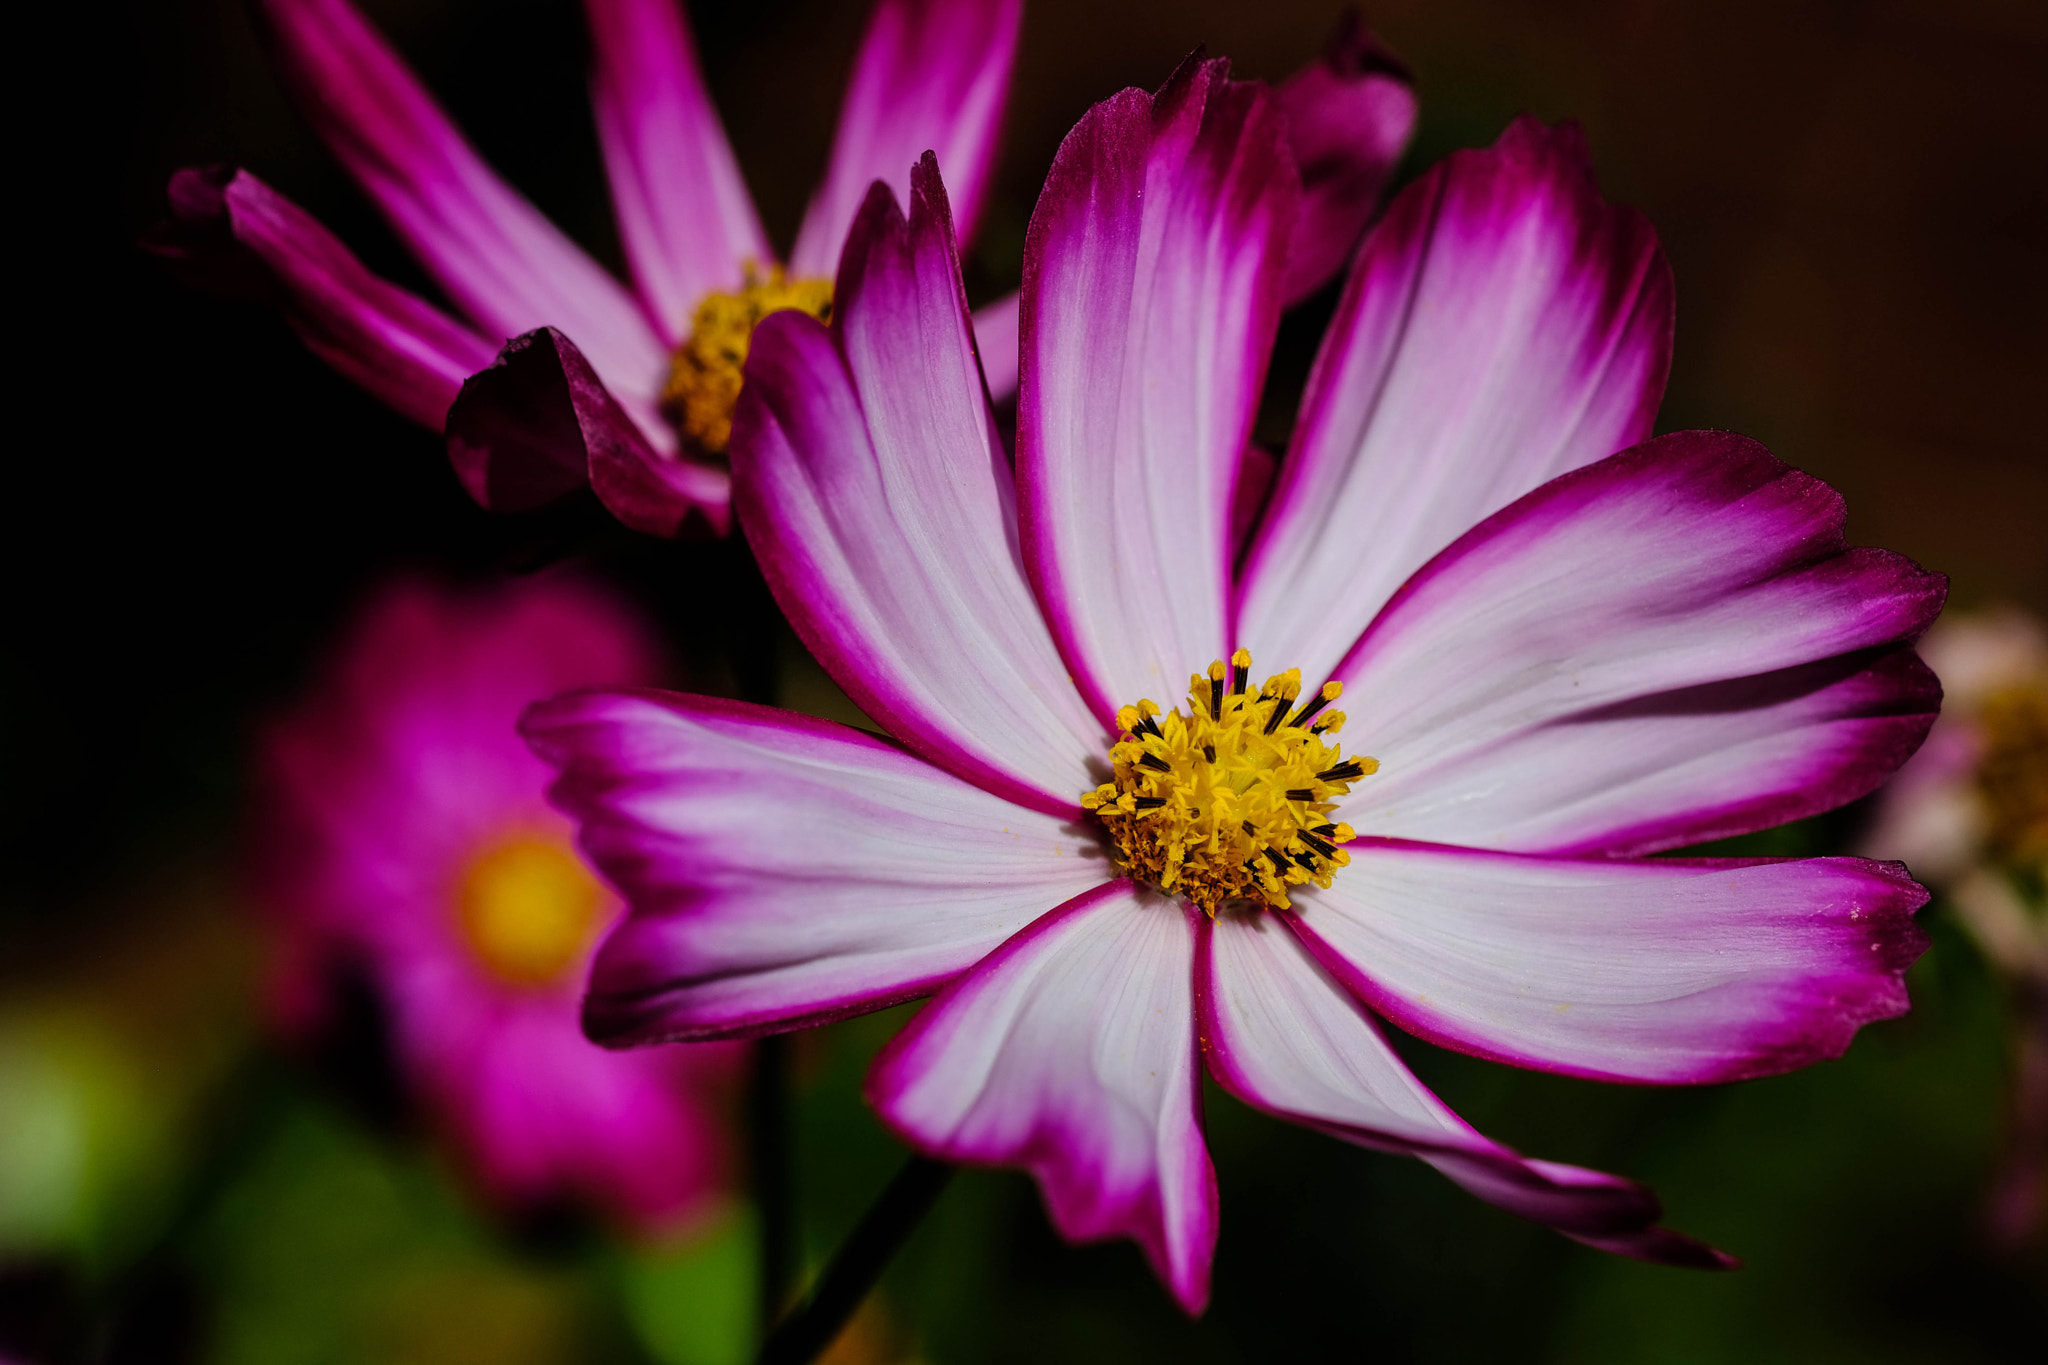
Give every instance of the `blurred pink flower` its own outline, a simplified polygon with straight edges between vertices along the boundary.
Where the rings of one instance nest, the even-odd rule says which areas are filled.
[[[900,1137],[935,1158],[1028,1168],[1065,1236],[1133,1238],[1190,1312],[1206,1302],[1219,1203],[1201,1127],[1199,1065],[1250,1105],[1370,1148],[1419,1156],[1479,1196],[1607,1251],[1682,1264],[1725,1265],[1719,1253],[1659,1227],[1655,1197],[1631,1180],[1523,1156],[1471,1129],[1406,1069],[1375,1016],[1440,1044],[1525,1067],[1639,1083],[1713,1083],[1775,1073],[1839,1054],[1862,1023],[1903,1013],[1923,891],[1898,866],[1855,859],[1675,859],[1644,856],[1797,818],[1863,795],[1897,768],[1928,731],[1939,689],[1912,651],[1946,585],[1898,556],[1846,546],[1840,496],[1737,435],[1695,431],[1649,439],[1671,354],[1671,277],[1647,223],[1599,197],[1578,132],[1519,120],[1492,149],[1458,153],[1402,192],[1359,248],[1272,495],[1241,554],[1231,512],[1278,317],[1298,183],[1269,94],[1191,60],[1154,96],[1130,89],[1094,107],[1062,144],[1026,238],[1015,474],[984,396],[937,164],[914,174],[908,216],[877,186],[852,229],[831,327],[792,313],[763,322],[734,427],[735,507],[794,629],[890,740],[763,707],[642,690],[589,692],[537,705],[524,729],[562,774],[552,792],[632,906],[594,964],[585,1027],[611,1044],[772,1033],[936,994],[875,1063],[868,1096]],[[1289,670],[1251,693],[1240,645]],[[1333,748],[1340,723],[1377,765]]]
[[[310,349],[408,418],[446,433],[458,476],[480,504],[509,512],[541,505],[587,484],[630,527],[669,536],[691,523],[722,534],[728,527],[729,474],[722,454],[678,433],[723,428],[753,322],[766,307],[826,307],[846,230],[876,179],[904,189],[912,162],[932,148],[952,183],[960,237],[971,238],[988,190],[1021,22],[1022,0],[878,0],[854,64],[828,167],[800,227],[783,280],[705,86],[679,0],[585,0],[593,48],[592,103],[633,288],[624,287],[492,171],[392,50],[346,0],[258,0],[277,67],[319,133],[463,316],[459,317],[372,274],[316,220],[247,172],[224,167],[180,170],[169,186],[173,221],[148,243],[214,287],[256,294],[279,306]],[[1353,17],[1341,24],[1324,55],[1279,87],[1306,187],[1285,284],[1290,301],[1311,294],[1338,271],[1364,226],[1414,127],[1415,102],[1408,73]],[[1016,387],[1015,296],[991,304],[976,321],[990,387],[1000,402]]]
[[[1874,823],[1863,844],[1873,855],[1904,860],[1921,879],[1944,887],[1960,882],[1987,859],[2013,858],[2039,860],[2048,856],[2048,811],[2038,798],[2048,783],[2048,755],[2034,751],[2035,800],[2023,810],[2024,790],[2000,797],[1984,787],[1982,765],[1993,748],[2025,745],[2026,734],[1995,723],[2009,712],[2015,725],[2027,723],[2020,709],[2031,696],[2036,714],[2048,696],[2048,630],[2026,613],[2009,607],[1990,612],[1946,618],[1931,629],[1920,650],[1945,688],[1942,712],[1923,747],[1882,791]],[[2027,760],[2016,751],[2009,760],[2016,765]]]
[[[401,580],[376,595],[340,642],[309,695],[263,736],[260,883],[280,936],[275,999],[287,1028],[316,1027],[327,983],[344,962],[364,970],[387,1012],[394,1058],[405,1081],[488,1195],[515,1208],[562,1196],[583,1198],[643,1232],[668,1230],[706,1211],[718,1193],[726,1159],[720,1095],[737,1059],[734,1044],[625,1055],[600,1050],[583,1037],[576,1018],[593,945],[621,908],[573,849],[570,825],[543,800],[547,771],[516,736],[515,721],[528,702],[572,687],[644,683],[658,678],[657,655],[640,624],[615,600],[580,582],[532,580],[490,591],[456,591]]]
[[[1872,856],[1901,859],[1919,876],[1944,890],[1958,917],[1999,975],[2009,982],[2017,1036],[2006,1155],[1990,1195],[1989,1220],[1993,1239],[2006,1246],[2020,1246],[2036,1235],[2048,1213],[2048,628],[2018,608],[1945,618],[1927,635],[1921,650],[1944,682],[1944,706],[1926,744],[1883,790],[1862,850]]]

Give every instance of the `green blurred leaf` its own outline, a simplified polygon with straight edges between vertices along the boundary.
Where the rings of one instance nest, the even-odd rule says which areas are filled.
[[[732,1214],[686,1246],[665,1252],[630,1254],[619,1259],[618,1273],[627,1313],[644,1347],[663,1365],[745,1365],[753,1351],[758,1229],[750,1210]]]

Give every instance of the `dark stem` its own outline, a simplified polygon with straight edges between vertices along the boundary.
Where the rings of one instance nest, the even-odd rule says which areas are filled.
[[[753,1074],[748,1099],[751,1182],[761,1221],[758,1307],[760,1332],[764,1340],[774,1328],[790,1298],[793,1260],[792,1203],[787,1143],[789,1071],[789,1043],[787,1035],[772,1035],[759,1039],[755,1046]]]
[[[809,1365],[833,1342],[878,1280],[886,1266],[933,1205],[953,1172],[951,1165],[914,1155],[893,1179],[835,1255],[807,1299],[786,1318],[767,1339],[757,1359],[757,1365]]]

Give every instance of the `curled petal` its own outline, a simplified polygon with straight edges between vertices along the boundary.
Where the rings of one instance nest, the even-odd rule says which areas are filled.
[[[1131,1236],[1187,1311],[1198,1314],[1206,1304],[1217,1223],[1216,1184],[1200,1128],[1191,975],[1193,934],[1185,908],[1120,880],[1078,896],[1017,934],[934,1000],[879,1056],[868,1079],[868,1096],[884,1119],[912,1146],[945,1160],[1023,1166],[1038,1179],[1055,1226],[1073,1241]]]
[[[1928,895],[1898,864],[1843,858],[1800,860],[1562,859],[1371,839],[1350,844],[1351,862],[1329,888],[1298,897],[1295,926],[1330,971],[1380,1014],[1434,1042],[1509,1063],[1600,1079],[1666,1084],[1723,1082],[1782,1072],[1840,1055],[1862,1024],[1902,1014],[1909,1007],[1902,974],[1927,945],[1912,916]]]
[[[1227,914],[1197,923],[1196,990],[1204,1049],[1211,1071],[1227,1090],[1262,1110],[1368,1148],[1419,1157],[1483,1199],[1584,1241],[1627,1255],[1685,1265],[1725,1266],[1727,1257],[1654,1225],[1661,1210],[1653,1194],[1636,1183],[1599,1172],[1522,1157],[1471,1129],[1422,1084],[1390,1048],[1369,1015],[1289,931],[1293,918]]]
[[[1670,434],[1555,480],[1480,524],[1408,581],[1336,671],[1346,682],[1347,740],[1380,760],[1380,772],[1354,789],[1340,813],[1358,829],[1395,837],[1535,852],[1639,854],[1763,828],[1838,805],[1871,790],[1920,744],[1938,704],[1939,690],[1907,648],[1941,608],[1946,581],[1893,554],[1844,546],[1842,501],[1830,487],[1779,462],[1755,442],[1723,432]]]
[[[467,379],[447,418],[450,458],[463,484],[480,505],[503,512],[531,510],[589,483],[608,508],[627,526],[647,534],[673,538],[695,517],[718,535],[727,530],[729,477],[721,470],[654,450],[572,341],[553,328],[542,328],[510,341],[493,364]]]
[[[1417,106],[1412,74],[1364,25],[1356,11],[1345,12],[1322,57],[1276,86],[1274,96],[1287,121],[1287,139],[1302,179],[1303,195],[1291,238],[1283,298],[1291,306],[1319,290],[1345,266],[1414,130]]]
[[[280,73],[315,129],[442,289],[496,342],[547,324],[572,334],[645,427],[659,427],[654,405],[668,356],[634,297],[486,165],[390,47],[347,0],[259,0],[264,30]]]
[[[929,154],[915,176],[908,221],[885,186],[876,184],[847,241],[830,330],[793,311],[767,318],[756,335],[732,436],[736,505],[770,585],[798,633],[866,713],[919,753],[989,790],[1044,811],[1076,817],[1105,736],[1071,683],[1019,562],[1011,475],[978,375],[943,186]]]
[[[739,288],[745,262],[770,263],[774,258],[701,75],[694,46],[679,0],[584,0],[593,48],[592,105],[624,251],[663,341],[672,347],[705,294]]]
[[[1154,97],[1131,89],[1093,107],[1061,145],[1029,227],[1022,290],[1017,470],[1026,562],[1078,685],[1107,722],[1127,700],[1177,693],[1191,671],[1229,652],[1225,638],[1231,500],[1277,322],[1286,237],[1300,191],[1278,118],[1263,87],[1227,80],[1227,62],[1189,59]]]
[[[1607,456],[1648,436],[1670,364],[1674,296],[1668,266],[1647,221],[1599,195],[1575,124],[1552,129],[1524,118],[1488,150],[1456,153],[1404,190],[1363,243],[1312,373],[1271,509],[1246,564],[1237,605],[1240,640],[1255,653],[1315,675],[1328,671],[1405,578],[1474,523],[1560,473]]]
[[[792,266],[799,274],[823,277],[834,273],[843,240],[871,186],[878,179],[901,192],[911,167],[930,150],[952,186],[960,238],[971,241],[989,184],[1021,26],[1023,0],[880,0],[871,16],[846,93],[825,179],[812,198],[792,252]]]
[[[145,243],[146,248],[177,263],[197,284],[226,292],[250,293],[278,307],[309,349],[347,378],[411,420],[439,431],[465,376],[489,362],[492,346],[483,336],[413,294],[370,273],[344,245],[302,209],[246,171],[219,167],[183,169],[173,176],[168,192],[174,219]]]
[[[560,771],[550,797],[578,823],[584,852],[628,901],[629,914],[598,950],[585,1007],[585,1031],[608,1045],[771,1033],[872,1010],[934,991],[1046,910],[1104,880],[1111,872],[1090,839],[1065,821],[1014,806],[860,731],[767,708],[708,698],[650,692],[585,692],[539,704],[521,726],[536,750]]]

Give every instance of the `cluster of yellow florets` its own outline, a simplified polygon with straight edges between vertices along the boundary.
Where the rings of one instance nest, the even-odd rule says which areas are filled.
[[[1328,888],[1333,871],[1350,860],[1340,845],[1354,836],[1350,826],[1328,819],[1350,782],[1379,768],[1372,758],[1345,759],[1329,738],[1343,725],[1343,713],[1323,711],[1343,690],[1333,681],[1298,709],[1300,670],[1270,676],[1255,695],[1246,691],[1250,655],[1240,648],[1227,669],[1221,660],[1191,678],[1187,709],[1164,713],[1148,698],[1118,712],[1121,736],[1111,750],[1115,779],[1082,796],[1082,804],[1102,820],[1129,875],[1181,896],[1213,916],[1229,900],[1250,900],[1277,907],[1286,905],[1289,886],[1309,883]]]
[[[819,279],[788,279],[780,266],[772,267],[764,281],[753,266],[747,266],[739,292],[710,294],[697,306],[689,339],[677,350],[662,398],[663,409],[686,442],[701,454],[724,455],[729,444],[733,412],[742,387],[744,366],[756,325],[772,312],[795,309],[824,321],[830,318],[833,282]]]

